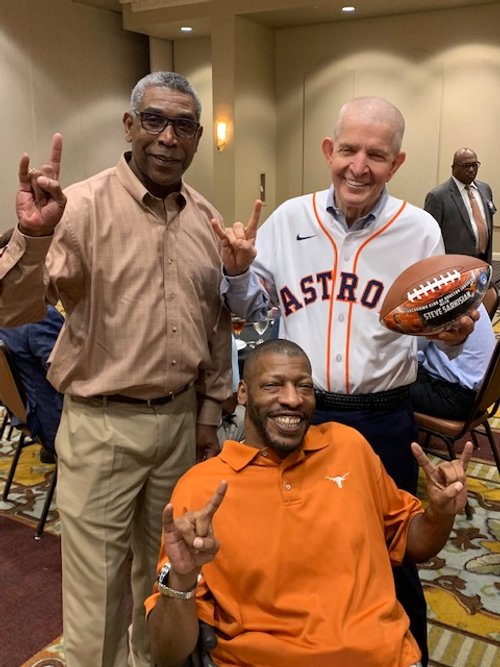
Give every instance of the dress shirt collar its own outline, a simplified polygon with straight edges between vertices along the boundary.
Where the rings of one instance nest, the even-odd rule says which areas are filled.
[[[295,451],[284,459],[279,458],[270,448],[259,448],[253,447],[243,442],[239,442],[230,440],[225,441],[222,450],[218,456],[226,463],[237,472],[254,462],[256,463],[272,465],[282,465],[287,468],[306,458],[306,453],[322,449],[330,445],[318,428],[311,425],[305,437],[303,447],[299,450]]]
[[[151,206],[152,202],[162,202],[165,201],[151,194],[130,168],[129,163],[132,155],[129,150],[121,156],[118,162],[116,171],[119,181],[126,190],[137,202],[150,206],[154,209],[154,204]],[[186,205],[185,185],[181,182],[181,188],[179,192],[171,193],[164,198],[170,200],[174,199],[179,210],[182,211]]]
[[[374,221],[382,212],[387,202],[388,196],[387,186],[385,186],[379,198],[372,209],[365,215],[355,221],[352,225],[348,226],[343,212],[334,206],[334,190],[333,185],[328,190],[326,206],[326,210],[348,231],[353,231],[360,230]]]
[[[456,178],[457,177],[452,176],[453,181],[454,181],[458,188],[460,192],[464,192],[466,188],[466,184],[465,184]],[[469,186],[477,191],[478,191],[477,185],[476,185],[474,181]]]

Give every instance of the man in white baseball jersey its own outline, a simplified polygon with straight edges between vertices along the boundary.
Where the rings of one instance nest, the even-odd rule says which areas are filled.
[[[379,310],[386,292],[400,272],[418,260],[445,252],[439,227],[430,214],[388,194],[386,185],[404,161],[405,153],[401,151],[405,120],[396,107],[380,97],[359,97],[345,104],[340,111],[332,136],[323,140],[322,149],[332,175],[332,186],[327,190],[298,197],[285,202],[275,211],[256,234],[261,203],[256,203],[247,227],[236,222],[231,229],[222,229],[214,220],[213,225],[221,240],[225,278],[221,284],[222,296],[232,311],[249,320],[263,319],[270,300],[280,305],[282,315],[279,335],[298,343],[311,359],[317,404],[315,422],[338,421],[355,427],[366,437],[399,487],[416,493],[417,468],[411,454],[410,444],[415,437],[415,426],[407,387],[415,380],[417,370],[416,339],[386,330],[379,322]],[[395,569],[397,595],[410,617],[412,631],[420,645],[426,664],[426,629],[425,602],[415,568]],[[449,346],[459,345],[472,330],[476,312],[470,317],[464,317],[457,328],[437,335],[440,341]]]

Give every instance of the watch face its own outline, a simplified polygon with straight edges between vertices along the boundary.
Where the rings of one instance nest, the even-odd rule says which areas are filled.
[[[166,563],[162,568],[158,576],[158,582],[163,585],[167,585],[168,577],[171,568],[170,563]]]

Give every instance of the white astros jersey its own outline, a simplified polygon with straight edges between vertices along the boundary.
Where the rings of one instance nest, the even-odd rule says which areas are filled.
[[[445,254],[438,224],[427,212],[390,196],[381,215],[363,229],[348,232],[326,211],[328,190],[288,200],[280,206],[260,228],[257,235],[257,257],[252,267],[263,280],[271,299],[280,305],[282,314],[280,336],[294,341],[305,350],[311,361],[315,386],[331,392],[348,393],[369,393],[399,387],[413,382],[416,376],[416,338],[391,332],[379,323],[379,311],[386,292],[399,273],[415,262],[431,255]]]

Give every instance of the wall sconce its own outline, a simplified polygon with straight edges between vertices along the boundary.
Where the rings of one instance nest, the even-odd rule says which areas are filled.
[[[216,121],[216,142],[217,150],[221,152],[225,149],[228,139],[228,123],[225,121]]]

